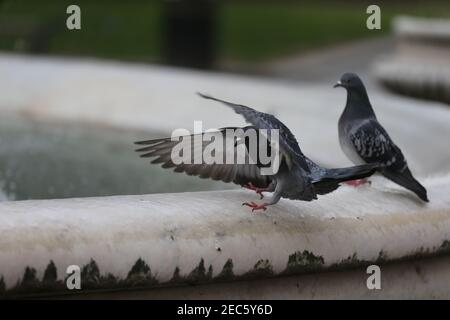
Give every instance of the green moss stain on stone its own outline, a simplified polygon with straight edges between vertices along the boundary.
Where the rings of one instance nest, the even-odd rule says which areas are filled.
[[[110,273],[102,275],[95,260],[91,259],[89,263],[84,266],[81,271],[81,285],[82,289],[108,289],[119,288],[142,287],[150,287],[158,285],[158,281],[154,275],[153,275],[149,266],[142,258],[138,258],[129,271],[126,278],[122,279]]]
[[[19,279],[14,287],[9,290],[4,289],[6,294],[12,293],[13,295],[18,294],[26,294],[30,292],[42,292],[42,286],[40,281],[36,275],[36,269],[31,267],[27,266],[21,279]]]
[[[20,286],[24,288],[35,288],[39,286],[39,281],[36,276],[36,269],[27,266],[24,273]]]
[[[199,263],[191,272],[186,275],[181,275],[178,265],[175,269],[172,277],[169,283],[183,283],[194,284],[201,283],[209,281],[213,278],[213,269],[212,265],[209,265],[208,269],[206,269],[204,260],[205,259],[201,258]]]
[[[450,253],[450,240],[445,240],[438,246],[426,249],[420,248],[414,253],[398,258],[389,258],[386,252],[381,250],[376,258],[368,260],[360,259],[356,253],[352,254],[338,262],[326,267],[324,258],[307,250],[297,251],[289,255],[286,268],[280,275],[288,274],[356,267],[360,268],[374,263],[381,264],[409,260]],[[155,287],[160,285],[155,274],[152,273],[150,266],[142,258],[138,258],[129,271],[125,279],[117,277],[110,273],[102,274],[95,260],[91,258],[89,262],[81,268],[81,281],[82,289],[121,289],[138,287],[143,288]],[[180,271],[180,267],[176,266],[171,279],[167,284],[194,284],[208,282],[212,280],[222,281],[235,280],[242,280],[271,277],[275,276],[271,262],[267,259],[258,260],[252,269],[241,275],[234,274],[234,264],[231,258],[226,261],[221,271],[217,276],[213,277],[213,265],[206,266],[205,261],[202,257],[196,267],[190,272],[184,275]],[[54,262],[50,260],[44,271],[42,279],[38,279],[36,269],[28,265],[25,269],[22,278],[17,280],[15,287],[7,289],[4,277],[0,276],[0,296],[8,297],[21,296],[25,295],[30,296],[42,293],[69,293],[65,284],[65,280],[58,280],[58,271]]]
[[[324,265],[324,260],[322,256],[317,256],[308,250],[304,250],[303,252],[298,251],[290,255],[289,256],[286,268],[283,272],[285,274],[292,274],[305,272],[322,269]]]
[[[340,266],[346,266],[348,267],[360,265],[362,261],[358,259],[357,253],[353,253],[353,255],[351,255],[346,258],[341,260],[338,264]]]
[[[57,278],[57,270],[56,266],[52,260],[51,259],[44,272],[44,274],[41,283],[40,282],[41,291],[45,292],[48,291],[53,291],[62,290],[66,288],[65,283],[65,281],[59,280]]]
[[[444,253],[449,253],[450,251],[450,241],[448,240],[444,240],[441,245],[438,249],[439,252]]]
[[[334,269],[352,268],[359,267],[367,266],[368,265],[372,262],[360,259],[359,259],[356,253],[352,253],[354,254],[350,255],[346,258],[345,258],[338,262],[331,265],[329,268],[333,270]]]
[[[204,260],[205,259],[201,258],[199,265],[193,269],[190,273],[186,278],[188,282],[198,282],[204,280],[206,277],[206,270],[204,264]]]
[[[178,266],[177,266],[174,271],[173,275],[170,281],[169,282],[175,283],[179,283],[183,281],[184,277],[183,278],[180,274],[180,270]]]
[[[0,279],[0,296],[4,295],[6,292],[6,286],[3,275]]]
[[[158,281],[152,273],[148,264],[140,257],[132,266],[125,279],[121,279],[110,273],[102,275],[98,266],[95,260],[91,258],[89,262],[81,268],[81,288],[89,290],[102,289],[115,289],[137,287],[153,287],[158,285]],[[50,261],[45,270],[42,279],[38,279],[36,269],[28,266],[26,267],[22,278],[18,280],[15,286],[7,290],[3,275],[0,279],[0,296],[8,296],[12,297],[25,295],[30,296],[41,293],[70,293],[65,284],[67,276],[62,280],[57,280],[57,268],[53,261]],[[198,267],[194,270],[192,274],[198,274],[203,281],[212,278],[212,265],[207,272],[205,268],[203,258]],[[174,272],[179,275],[179,269]],[[181,275],[179,279],[184,279]]]
[[[208,269],[208,271],[206,275],[207,280],[208,280],[212,279],[213,271],[212,265],[210,265]]]
[[[57,269],[53,261],[51,260],[47,266],[44,272],[44,275],[42,281],[43,283],[51,285],[57,282]]]
[[[138,259],[132,267],[128,274],[127,278],[130,279],[136,276],[140,278],[145,277],[146,277],[151,274],[151,270],[150,268],[144,260],[140,258],[138,258]]]
[[[386,252],[382,250],[379,253],[378,258],[377,256],[376,263],[378,264],[382,264],[387,262],[388,261],[388,257]]]
[[[232,259],[228,259],[225,263],[223,267],[221,272],[215,277],[215,279],[222,280],[230,280],[234,278],[235,276],[233,270],[233,263]]]
[[[150,268],[146,262],[143,259],[139,258],[132,267],[128,274],[126,281],[130,286],[150,286],[154,285],[158,283],[157,279],[153,276]]]
[[[270,277],[274,275],[273,268],[269,260],[267,259],[262,259],[258,261],[257,262],[251,270],[241,276],[241,278],[246,279],[252,279],[262,277]]]
[[[438,246],[436,246],[430,249],[431,248],[425,248],[421,247],[415,252],[411,254],[395,260],[403,260],[420,259],[425,258],[431,256],[435,256],[446,255],[450,253],[450,242],[449,240],[445,240]],[[391,262],[392,260],[388,261]]]
[[[84,288],[95,288],[99,286],[100,282],[100,272],[97,263],[91,258],[90,262],[81,268],[81,287]]]
[[[204,282],[210,280],[212,277],[213,270],[211,265],[209,266],[208,273],[206,270],[204,260],[202,257],[198,265],[198,266],[193,269],[186,278],[187,283],[195,283]]]
[[[120,286],[121,280],[117,277],[110,273],[109,273],[104,276],[101,276],[101,283],[100,287],[103,288],[114,288]]]

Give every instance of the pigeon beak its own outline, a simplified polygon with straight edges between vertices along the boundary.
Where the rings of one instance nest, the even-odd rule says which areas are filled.
[[[337,81],[337,82],[333,87],[333,88],[342,87],[343,87],[342,82],[341,81]]]

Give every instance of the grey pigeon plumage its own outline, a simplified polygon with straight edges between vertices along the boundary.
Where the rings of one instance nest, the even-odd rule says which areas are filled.
[[[199,93],[202,98],[218,101],[230,107],[237,113],[243,116],[251,125],[240,129],[246,130],[251,129],[279,129],[280,165],[278,172],[273,175],[261,175],[260,170],[262,165],[258,161],[254,164],[209,164],[203,163],[195,164],[189,163],[173,164],[171,157],[172,149],[178,142],[170,138],[141,141],[135,143],[146,146],[135,151],[143,152],[142,157],[156,157],[151,163],[162,163],[163,168],[174,168],[174,172],[184,172],[191,175],[234,183],[254,190],[262,196],[261,192],[273,192],[272,197],[266,202],[259,204],[252,202],[244,204],[255,210],[261,209],[265,210],[267,206],[277,203],[282,198],[309,201],[317,199],[317,195],[327,194],[337,189],[340,183],[344,181],[363,178],[372,175],[376,170],[379,164],[369,164],[346,168],[328,169],[319,166],[303,154],[295,137],[289,129],[273,115],[257,111],[249,107],[225,101]],[[217,134],[225,135],[226,129],[238,129],[229,127],[220,129]],[[247,151],[250,146],[246,145]]]
[[[412,175],[405,158],[401,150],[392,140],[386,131],[378,121],[369,100],[366,89],[362,81],[356,74],[345,73],[334,87],[344,87],[347,91],[347,100],[345,108],[338,122],[339,136],[340,143],[344,152],[351,161],[356,164],[369,163],[378,163],[383,166],[378,171],[384,176],[394,182],[413,192],[422,200],[428,202],[427,191]]]

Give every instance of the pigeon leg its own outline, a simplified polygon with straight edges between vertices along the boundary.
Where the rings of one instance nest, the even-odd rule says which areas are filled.
[[[371,181],[366,178],[362,179],[351,180],[343,182],[344,183],[350,186],[357,187],[366,184],[371,184]]]
[[[251,203],[246,202],[241,205],[243,205],[250,206],[248,207],[252,208],[252,212],[256,210],[261,210],[261,209],[265,211],[267,209],[267,205],[269,205],[269,203],[266,203],[258,204],[252,201],[253,202],[249,202]]]
[[[274,192],[272,196],[269,201],[270,202],[265,202],[261,204],[258,204],[254,202],[253,201],[248,203],[248,202],[243,203],[242,205],[248,206],[252,208],[252,212],[256,210],[264,210],[264,212],[267,208],[267,206],[275,204],[280,200],[281,196],[281,186],[280,184],[276,184],[276,188],[275,185],[271,185],[272,189],[269,185],[269,190],[271,191],[273,190]]]
[[[267,189],[269,188],[257,188],[259,187],[254,186],[252,182],[250,182],[242,187],[244,187],[244,188],[255,191],[256,193],[260,195],[260,199],[263,199],[264,197],[265,196],[261,193],[269,190]]]

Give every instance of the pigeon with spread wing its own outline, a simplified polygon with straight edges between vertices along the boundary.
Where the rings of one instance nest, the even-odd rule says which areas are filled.
[[[231,163],[223,161],[215,163],[189,161],[181,162],[173,160],[173,152],[180,140],[169,138],[149,140],[136,142],[136,144],[145,146],[135,150],[142,153],[141,157],[153,157],[152,163],[157,164],[161,163],[163,168],[172,168],[176,172],[183,172],[187,174],[227,182],[231,182],[255,191],[263,198],[262,192],[273,192],[272,197],[266,202],[261,203],[247,202],[242,204],[252,208],[252,211],[261,209],[266,210],[267,206],[277,203],[282,198],[307,201],[317,199],[317,195],[327,194],[337,189],[342,181],[360,179],[371,175],[377,170],[378,164],[374,163],[345,168],[328,169],[322,167],[315,163],[303,154],[295,137],[289,129],[279,120],[275,116],[261,112],[246,106],[225,101],[203,94],[199,94],[202,98],[218,101],[233,109],[237,113],[243,116],[250,125],[242,128],[231,127],[221,128],[215,133],[207,132],[201,133],[201,138],[205,135],[219,135],[223,138],[224,146],[231,145],[226,142],[230,135],[226,134],[228,130],[241,130],[241,136],[237,136],[230,144],[236,149],[243,146],[249,151],[251,147],[245,133],[249,130],[279,130],[279,166],[277,171],[272,174],[263,175],[261,171],[265,165],[260,162],[258,158],[254,162],[238,163]],[[192,155],[199,148],[202,153],[208,146],[210,139],[200,139],[203,142],[199,145],[192,144]],[[190,136],[195,142],[195,134]],[[271,144],[267,142],[269,152]],[[230,151],[225,148],[224,154]]]

